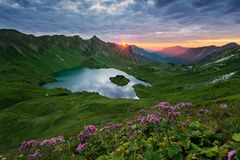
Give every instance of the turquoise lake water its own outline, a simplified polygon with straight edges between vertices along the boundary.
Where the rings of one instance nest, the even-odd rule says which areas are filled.
[[[145,86],[151,86],[151,85],[143,81],[136,79],[135,77],[124,72],[113,68],[103,68],[99,69],[85,68],[74,68],[72,69],[71,69],[56,73],[53,75],[57,81],[45,84],[42,87],[49,89],[58,88],[65,88],[72,91],[73,92],[79,92],[83,91],[92,92],[96,92],[103,96],[105,96],[111,98],[122,98],[135,99],[139,99],[134,90],[133,85],[137,84],[141,84]],[[118,75],[122,75],[131,81],[128,84],[124,86],[119,86],[111,82],[109,78],[117,76]]]

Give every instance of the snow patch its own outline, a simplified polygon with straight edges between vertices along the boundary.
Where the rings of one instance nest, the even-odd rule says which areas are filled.
[[[26,55],[17,47],[17,46],[13,44],[13,46],[18,52],[24,56]]]
[[[233,54],[222,58],[218,60],[213,62],[214,63],[218,63],[229,59],[233,57],[235,55]]]
[[[221,62],[228,60],[235,56],[236,55],[232,54],[228,56],[227,56],[215,61],[208,63],[202,66],[204,67],[209,66],[209,65]]]
[[[218,77],[209,83],[213,83],[211,84],[216,83],[220,81],[224,81],[227,80],[237,73],[237,71],[233,72],[232,72]]]

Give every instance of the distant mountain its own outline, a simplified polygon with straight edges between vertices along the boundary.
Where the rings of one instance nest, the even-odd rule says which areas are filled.
[[[89,39],[85,40],[78,36],[73,36],[55,35],[51,36],[47,35],[37,37],[37,36],[25,34],[15,30],[9,29],[0,29],[0,66],[6,66],[9,64],[22,68],[29,68],[36,70],[50,73],[58,71],[62,69],[82,65],[101,65],[121,63],[121,64],[145,62],[149,61],[154,62],[159,62],[181,64],[194,63],[201,62],[220,54],[229,49],[239,46],[237,43],[231,43],[220,47],[210,46],[195,48],[189,48],[178,46],[166,48],[159,52],[152,52],[133,45],[125,46],[126,47],[113,43],[105,42],[96,36]]]
[[[142,48],[138,47],[134,45],[131,45],[132,51],[133,53],[138,54],[144,57],[148,60],[152,62],[158,62],[171,63],[180,64],[185,63],[184,61],[178,58],[171,56],[167,56],[169,55],[158,52],[154,52],[148,51]]]
[[[202,62],[207,60],[213,57],[220,55],[226,51],[233,48],[238,47],[239,45],[235,43],[230,43],[223,46],[218,47],[216,46],[208,46],[204,47],[192,48],[189,49],[184,53],[176,57],[177,58],[181,59],[186,62],[189,63],[193,63]]]
[[[173,47],[169,47],[162,49],[164,50],[158,51],[161,53],[173,56],[177,56],[182,54],[188,51],[189,48],[179,46],[175,46]]]

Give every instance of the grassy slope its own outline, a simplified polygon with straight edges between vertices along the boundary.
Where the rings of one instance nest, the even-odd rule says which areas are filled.
[[[65,132],[76,129],[84,124],[89,122],[89,115],[92,115],[91,121],[100,122],[102,118],[99,115],[107,112],[106,117],[118,118],[113,113],[119,113],[118,109],[110,112],[112,106],[117,106],[121,111],[124,104],[126,108],[133,103],[136,104],[137,102],[130,100],[110,100],[101,96],[92,94],[72,94],[68,91],[63,89],[47,90],[40,87],[39,84],[55,80],[48,74],[76,66],[101,67],[106,67],[117,62],[120,66],[133,62],[134,57],[126,50],[123,54],[119,52],[114,44],[105,43],[95,37],[89,40],[82,40],[78,37],[53,36],[53,37],[46,36],[37,38],[33,36],[23,34],[16,31],[8,30],[0,30],[0,83],[0,136],[1,141],[0,150],[1,151],[18,146],[21,141],[27,139],[36,137],[41,137],[53,135],[60,131]],[[97,111],[95,107],[101,108],[106,107],[106,109]],[[99,112],[95,117],[94,112]],[[84,118],[87,118],[85,123]],[[49,96],[45,97],[47,93]],[[92,112],[88,108],[91,108]]]
[[[131,57],[129,51],[126,51],[125,55],[119,54],[118,48],[113,44],[106,43],[96,38],[96,37],[89,40],[83,40],[78,37],[52,36],[35,37],[30,35],[26,35],[13,30],[0,30],[0,75],[1,73],[0,82],[0,102],[1,104],[0,109],[5,108],[19,102],[44,95],[45,94],[38,84],[54,80],[49,74],[73,67],[77,66],[100,67],[105,67],[116,62],[121,65],[131,63],[134,56]],[[33,89],[33,92],[29,92],[28,89]]]
[[[228,54],[236,53],[237,56],[230,59],[225,62],[221,69],[218,69],[220,64],[212,64],[208,66],[201,65],[197,65],[190,69],[189,66],[182,66],[167,64],[140,64],[130,63],[123,61],[115,61],[107,56],[94,55],[86,59],[72,56],[71,60],[65,53],[75,52],[63,49],[50,48],[48,52],[56,52],[68,59],[69,64],[64,65],[59,59],[54,61],[52,57],[41,58],[41,60],[23,59],[21,64],[12,62],[9,64],[5,61],[1,59],[1,69],[0,90],[0,100],[1,104],[0,119],[0,150],[3,151],[19,146],[21,141],[33,138],[43,138],[61,134],[66,135],[76,135],[84,124],[98,124],[106,122],[119,121],[132,115],[142,108],[147,108],[161,101],[169,101],[173,103],[183,101],[191,102],[196,105],[204,104],[225,102],[239,106],[240,100],[240,90],[238,86],[240,81],[239,73],[229,80],[207,85],[207,83],[217,77],[240,69],[238,61],[239,51],[235,50]],[[72,67],[77,65],[99,67],[103,66],[111,67],[115,67],[146,81],[152,84],[152,87],[146,88],[140,85],[135,87],[140,100],[116,99],[111,99],[100,96],[96,94],[84,93],[71,93],[63,89],[47,90],[39,87],[39,83],[46,81],[53,80],[48,74],[53,72]]]

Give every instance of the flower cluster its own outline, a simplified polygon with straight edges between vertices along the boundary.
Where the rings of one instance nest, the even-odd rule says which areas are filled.
[[[183,102],[179,103],[174,106],[171,106],[169,102],[160,102],[159,104],[155,106],[158,110],[159,109],[166,111],[173,110],[177,110],[187,108],[192,107],[192,104],[190,103]]]
[[[27,156],[29,160],[34,160],[40,157],[41,157],[40,150],[38,149],[32,154],[30,154]]]
[[[111,131],[115,130],[122,127],[123,125],[120,123],[118,124],[104,125],[103,128],[106,134],[111,134]],[[128,125],[132,124],[130,123],[132,122],[127,122]]]
[[[35,140],[31,140],[27,141],[23,141],[19,149],[21,151],[22,151],[33,148],[39,145],[41,143],[39,141]]]
[[[159,114],[155,113],[151,114],[149,114],[145,116],[141,116],[141,115],[136,116],[136,121],[139,122],[145,122],[154,123],[158,123],[163,119]]]
[[[167,111],[169,110],[171,106],[170,106],[169,102],[160,102],[159,104],[155,106],[155,108],[160,109]]]
[[[64,142],[64,138],[63,136],[59,136],[57,137],[53,137],[49,139],[45,139],[41,141],[33,140],[21,142],[23,143],[21,144],[20,149],[21,151],[37,147],[41,146],[40,147],[52,146],[50,147],[52,147],[60,143],[63,143]]]
[[[179,110],[191,106],[191,105],[192,104],[183,102],[178,104],[174,106],[172,106],[167,102],[162,102],[157,105],[155,107],[161,111],[162,112],[163,112],[164,119],[167,119],[174,123],[176,122],[176,117],[182,114],[181,113]]]
[[[87,142],[85,143],[81,143],[77,146],[76,151],[77,152],[79,153],[83,151],[86,147],[88,143]]]
[[[35,140],[31,140],[22,142],[22,143],[19,149],[20,151],[24,151],[24,153],[28,153],[27,157],[28,157],[29,160],[34,160],[39,157],[41,156],[40,153],[40,149],[47,148],[45,147],[50,147],[52,148],[58,144],[65,142],[65,140],[63,136],[56,136],[58,137],[53,137],[49,139],[45,139],[41,141]],[[32,153],[28,154],[33,150],[35,150],[35,152],[31,154]],[[28,152],[25,152],[26,151]]]
[[[176,106],[175,104],[175,108],[182,109],[192,107],[192,104],[191,103],[181,102],[182,103],[178,103]]]
[[[76,147],[75,151],[76,149],[76,152],[80,153],[81,152],[87,147],[88,143],[87,140],[88,142],[88,137],[91,136],[96,135],[98,132],[98,128],[93,125],[88,125],[84,126],[84,132],[80,132],[78,135],[78,139],[80,142],[80,144]]]
[[[94,134],[98,132],[98,128],[97,128],[93,125],[86,125],[88,126],[84,126],[84,128],[85,132],[91,135],[92,134]]]
[[[172,122],[176,122],[176,117],[180,115],[181,115],[180,109],[191,107],[192,105],[193,104],[189,103],[182,102],[174,106],[171,106],[169,102],[160,102],[159,104],[154,107],[160,111],[161,112],[156,112],[152,114],[149,114],[145,116],[144,115],[140,115],[136,116],[136,121],[139,122],[146,122],[155,123],[159,123],[161,120],[166,119],[170,120]]]
[[[59,136],[57,137],[51,137],[53,138],[43,140],[40,144],[41,147],[46,147],[47,146],[52,147],[60,143],[64,142],[64,137],[63,136]]]
[[[207,131],[211,129],[201,124],[197,121],[193,123],[191,118],[179,119],[176,118],[185,112],[180,109],[190,108],[193,104],[183,102],[173,105],[167,102],[162,102],[148,110],[141,110],[136,117],[135,121],[131,119],[127,119],[121,123],[111,124],[103,124],[102,128],[98,128],[93,125],[86,125],[83,129],[77,136],[78,141],[76,145],[75,139],[69,138],[68,145],[69,152],[73,152],[73,154],[81,154],[78,158],[91,159],[97,159],[99,155],[104,155],[104,159],[110,159],[114,157],[108,157],[108,153],[112,153],[116,156],[124,154],[126,159],[134,159],[134,154],[144,154],[146,147],[152,148],[165,156],[166,150],[163,146],[173,146],[183,144],[186,140],[185,133],[191,144],[191,137],[189,136],[195,135],[195,131],[201,131],[202,128]],[[29,160],[41,159],[48,158],[53,155],[44,152],[57,151],[58,148],[54,146],[65,141],[63,136],[59,136],[39,141],[35,140],[25,141],[21,145],[20,149]],[[227,153],[227,149],[224,154],[220,159],[227,156],[228,160],[232,160],[238,156],[236,150],[233,150]],[[199,109],[198,117],[202,116],[202,114],[213,114],[213,111],[206,108]],[[196,152],[190,148],[188,148],[189,152],[185,150],[181,153],[183,157],[187,153]],[[218,108],[226,109],[228,104],[220,104]],[[212,129],[211,131],[211,135],[204,135],[204,139],[209,140],[212,136]],[[195,145],[199,145],[199,147],[204,147],[203,150],[208,147],[197,142]],[[174,138],[174,136],[181,132],[184,134],[179,134],[179,138]],[[63,145],[57,147],[68,147]],[[221,110],[227,113],[228,110]],[[220,143],[215,145],[220,147]],[[197,158],[202,158],[199,154]],[[73,140],[74,143],[70,142]]]
[[[146,116],[143,116],[139,115],[137,116],[136,117],[136,121],[139,122],[146,122]]]
[[[158,123],[163,119],[159,114],[155,113],[151,114],[148,114],[146,117],[146,121],[152,123]]]

